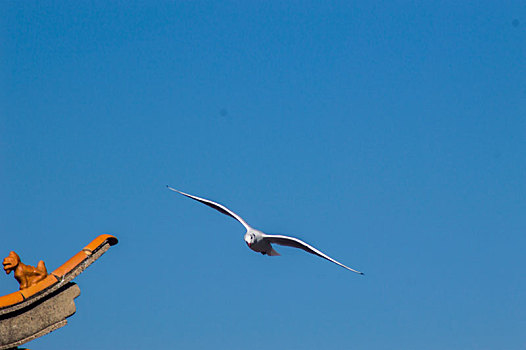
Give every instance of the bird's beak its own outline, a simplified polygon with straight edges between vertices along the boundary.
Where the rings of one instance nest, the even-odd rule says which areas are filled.
[[[251,243],[246,242],[248,243],[246,244],[250,247],[251,247]]]

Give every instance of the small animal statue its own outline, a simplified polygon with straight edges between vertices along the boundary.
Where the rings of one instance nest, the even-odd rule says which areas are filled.
[[[6,274],[10,274],[11,271],[14,271],[14,275],[15,279],[19,282],[20,286],[20,290],[25,289],[33,285],[46,278],[48,274],[45,265],[43,261],[39,261],[36,268],[32,266],[23,264],[21,261],[19,256],[12,250],[7,257],[3,261],[3,266]]]

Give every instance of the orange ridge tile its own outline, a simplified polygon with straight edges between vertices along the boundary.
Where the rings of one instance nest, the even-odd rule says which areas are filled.
[[[86,246],[85,245],[84,250],[88,250],[92,252],[100,246],[105,242],[108,241],[110,245],[114,245],[118,243],[118,242],[117,238],[111,235],[107,234],[104,234],[100,235],[91,242]]]
[[[48,275],[45,279],[41,281],[34,285],[20,291],[22,294],[26,299],[35,294],[49,287],[58,282],[58,280],[55,276],[51,275]]]
[[[13,293],[6,295],[0,297],[0,308],[3,308],[9,306],[14,305],[23,301],[24,299],[23,295],[18,291]]]
[[[83,251],[80,251],[62,265],[56,269],[52,272],[52,275],[54,275],[58,278],[60,278],[72,270],[88,257],[87,253]]]

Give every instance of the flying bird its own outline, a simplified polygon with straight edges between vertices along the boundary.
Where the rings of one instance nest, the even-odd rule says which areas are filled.
[[[350,271],[363,275],[363,273],[353,269],[335,260],[308,244],[296,238],[283,235],[270,235],[253,228],[243,219],[238,215],[229,209],[222,205],[207,199],[202,198],[179,191],[167,185],[167,188],[204,204],[220,212],[237,220],[245,227],[246,231],[244,239],[249,248],[264,255],[275,256],[281,255],[273,249],[272,244],[276,244],[286,246],[298,248],[328,260]]]

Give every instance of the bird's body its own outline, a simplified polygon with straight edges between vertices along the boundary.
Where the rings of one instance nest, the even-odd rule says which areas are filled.
[[[185,196],[200,202],[220,212],[237,220],[245,227],[246,231],[244,238],[249,248],[264,255],[275,256],[280,254],[274,250],[272,244],[276,244],[281,245],[298,248],[306,251],[312,254],[317,255],[353,272],[363,275],[363,273],[346,266],[328,256],[317,249],[302,241],[293,237],[281,235],[270,235],[253,228],[249,225],[238,215],[229,209],[222,205],[213,201],[188,194],[177,190],[169,186],[166,186],[171,190],[179,193]]]
[[[264,255],[274,256],[281,255],[275,251],[272,246],[268,239],[264,239],[266,235],[262,232],[258,230],[254,229],[248,229],[244,237],[248,247],[252,250],[260,253]]]

